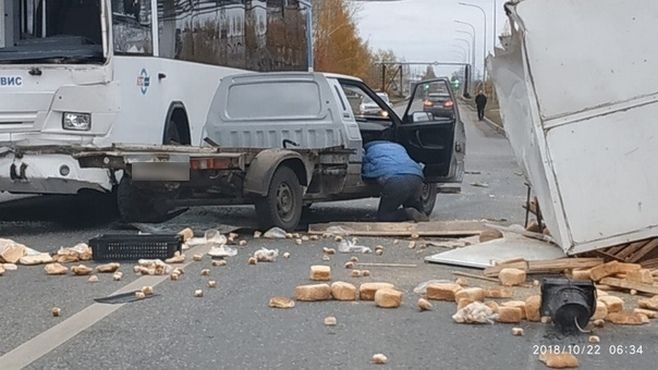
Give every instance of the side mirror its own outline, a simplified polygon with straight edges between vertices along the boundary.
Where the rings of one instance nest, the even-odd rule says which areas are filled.
[[[417,112],[413,112],[412,115],[412,123],[428,122],[432,121],[432,114],[429,112],[425,112],[419,111]]]

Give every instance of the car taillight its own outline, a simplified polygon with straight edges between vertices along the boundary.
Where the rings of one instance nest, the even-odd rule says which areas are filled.
[[[423,106],[429,107],[433,106],[433,103],[431,101],[427,100],[425,100],[423,104],[425,105]]]
[[[450,100],[443,102],[443,106],[446,108],[452,108],[454,106],[454,102]]]

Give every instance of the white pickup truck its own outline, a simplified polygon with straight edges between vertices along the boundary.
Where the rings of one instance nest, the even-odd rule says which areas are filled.
[[[402,118],[373,91],[359,79],[346,76],[318,73],[294,72],[290,73],[253,73],[230,76],[222,80],[210,109],[204,129],[204,142],[202,146],[119,146],[96,149],[79,148],[66,150],[77,159],[83,168],[105,168],[111,171],[116,182],[119,211],[126,221],[156,222],[163,220],[175,206],[254,204],[262,227],[278,226],[290,230],[298,224],[304,207],[316,202],[379,196],[378,186],[364,181],[361,176],[362,147],[365,142],[381,139],[393,140],[403,145],[415,160],[423,163],[426,182],[422,196],[425,213],[430,214],[436,201],[437,183],[461,182],[465,149],[464,129],[456,105],[454,117],[437,117],[422,110],[427,96],[434,91],[450,91],[448,79],[426,80],[415,87]],[[360,107],[373,102],[381,109],[361,111]],[[32,147],[25,150],[38,150],[43,152],[49,149]]]

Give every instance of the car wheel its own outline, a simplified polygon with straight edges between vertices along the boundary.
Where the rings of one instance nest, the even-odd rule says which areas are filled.
[[[268,229],[272,227],[279,227],[285,230],[293,230],[298,224],[301,218],[303,202],[302,195],[302,188],[298,178],[294,171],[288,167],[284,166],[278,168],[274,174],[270,183],[267,196],[256,199],[255,206],[259,219],[260,226],[264,229]]]
[[[437,193],[437,185],[433,183],[425,183],[422,188],[421,195],[422,212],[426,215],[430,216],[433,210],[436,203]]]

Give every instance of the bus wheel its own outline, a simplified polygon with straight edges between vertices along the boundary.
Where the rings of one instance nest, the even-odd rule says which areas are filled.
[[[433,183],[424,183],[421,193],[421,198],[422,210],[425,215],[430,216],[434,208],[436,203],[437,193],[437,185]]]
[[[145,222],[154,223],[161,222],[167,219],[171,208],[166,200],[168,198],[159,192],[140,188],[134,185],[128,175],[124,175],[117,188],[117,205],[121,219],[125,222]]]
[[[298,177],[292,169],[286,166],[282,166],[276,170],[271,180],[267,196],[259,198],[255,201],[255,206],[259,221],[261,227],[265,229],[272,227],[279,227],[285,230],[293,230],[298,224],[301,218],[303,201],[302,196],[302,189]]]

